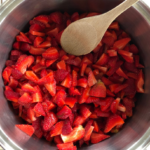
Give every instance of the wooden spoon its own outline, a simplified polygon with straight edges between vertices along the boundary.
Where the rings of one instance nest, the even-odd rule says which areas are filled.
[[[64,31],[61,37],[61,45],[62,47],[67,53],[79,56],[80,55],[84,55],[90,53],[98,44],[101,40],[103,38],[104,34],[112,22],[122,13],[131,6],[139,0],[127,0],[125,1],[113,9],[106,13],[92,17],[85,18],[74,22],[69,25]]]

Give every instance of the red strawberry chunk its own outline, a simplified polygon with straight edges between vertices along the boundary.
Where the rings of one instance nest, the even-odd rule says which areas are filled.
[[[61,69],[66,70],[66,64],[64,60],[61,60],[61,61],[57,63],[57,69]]]
[[[81,78],[78,80],[78,84],[76,85],[86,88],[87,86],[87,82],[88,82],[86,78]]]
[[[18,86],[18,81],[16,80],[11,76],[10,78],[10,82],[9,82],[8,86],[14,89]]]
[[[57,121],[58,120],[56,116],[53,112],[50,112],[44,117],[43,128],[45,131],[48,131]]]
[[[95,120],[93,123],[94,129],[92,129],[96,132],[99,132],[99,127],[97,122]]]
[[[90,110],[89,109],[86,105],[82,105],[80,108],[80,112],[81,114],[84,118],[88,118],[91,114]]]
[[[106,96],[106,88],[103,82],[99,81],[91,88],[90,92],[90,96],[99,97],[105,98]]]
[[[119,111],[124,112],[126,111],[126,107],[119,103],[118,107],[117,108]]]
[[[93,126],[89,126],[91,127],[86,131],[85,129],[85,132],[84,141],[89,141],[91,137],[91,135],[93,131],[94,127]]]
[[[84,73],[86,69],[87,65],[87,63],[83,63],[81,69],[80,75],[83,76],[84,76]]]
[[[25,73],[27,68],[31,66],[34,61],[34,57],[30,55],[31,56],[28,56],[22,60],[22,61],[17,63],[15,67],[15,69],[19,70],[23,75]]]
[[[5,92],[4,93],[7,99],[14,102],[18,102],[19,96],[19,94],[13,91],[9,86],[5,86]]]
[[[79,140],[84,137],[85,132],[84,128],[80,125],[76,127],[75,127],[69,135],[61,135],[62,139],[64,143],[73,142]]]
[[[103,83],[107,86],[113,84],[113,82],[112,82],[107,78],[103,76],[101,79]]]
[[[56,103],[59,107],[63,107],[61,106],[65,105],[66,93],[64,90],[60,90],[60,92],[59,90],[53,98],[53,102]]]
[[[31,96],[27,93],[25,93],[18,99],[18,103],[21,105],[25,105],[29,103],[33,102],[33,100]]]
[[[41,55],[44,51],[45,53],[45,49],[41,48],[37,48],[33,46],[31,46],[29,52],[30,54],[37,55]]]
[[[69,73],[63,81],[62,81],[61,85],[67,88],[70,88],[72,84],[72,77]]]
[[[115,50],[107,50],[108,55],[111,57],[117,56],[117,51]]]
[[[24,84],[21,88],[24,92],[34,93],[35,91],[33,86],[32,86],[28,83]]]
[[[84,103],[84,101],[85,103],[88,97],[89,97],[90,87],[87,86],[84,90],[81,96],[80,95],[79,104],[80,104]]]
[[[88,77],[88,83],[89,87],[91,87],[97,83],[97,81],[92,71],[90,71]]]
[[[102,66],[107,64],[109,59],[108,55],[104,53],[102,55],[96,63],[98,65]]]
[[[44,52],[42,54],[43,57],[47,59],[54,60],[52,59],[57,59],[59,56],[58,50],[56,48],[52,47],[49,48]]]
[[[34,89],[35,89],[35,93],[32,94],[33,102],[42,102],[43,98],[42,100],[42,94],[39,86],[35,86]]]
[[[91,143],[93,143],[94,144],[106,139],[110,137],[111,136],[99,133],[92,133],[91,138]]]
[[[120,98],[117,98],[117,99],[113,101],[111,105],[111,109],[112,113],[116,114],[115,113],[117,112],[118,106],[120,102]]]
[[[69,106],[71,108],[73,108],[75,104],[77,101],[77,99],[73,97],[67,97],[65,100],[65,104]]]
[[[144,76],[142,70],[140,70],[138,76],[136,83],[136,88],[137,92],[142,93],[144,93],[143,84],[144,86]]]
[[[97,97],[88,97],[86,101],[86,103],[92,103],[99,102],[100,99]]]
[[[26,125],[20,124],[22,125],[16,125],[16,127],[23,131],[25,133],[30,136],[32,136],[35,130],[34,129],[31,125]]]
[[[36,83],[37,83],[39,79],[36,74],[32,71],[26,71],[25,74],[25,78],[27,78],[27,79]]]
[[[73,126],[77,126],[82,125],[85,121],[87,119],[82,116],[78,116],[74,119]]]
[[[54,77],[56,81],[63,81],[67,76],[69,72],[65,70],[59,69],[56,71],[55,70]]]
[[[41,103],[37,103],[34,108],[35,113],[39,114],[40,115],[45,116],[46,115],[42,105]]]
[[[72,86],[77,86],[77,76],[78,76],[76,71],[74,69],[72,72]]]
[[[139,51],[137,47],[133,44],[129,46],[129,51],[134,54],[138,54]]]
[[[72,148],[74,146],[73,143],[74,142],[71,142],[69,143],[57,144],[57,148],[60,150],[64,150]]]
[[[12,67],[9,67],[9,66],[5,68],[2,74],[4,81],[5,79],[8,83],[9,81],[9,79],[12,72]]]
[[[45,40],[41,37],[36,37],[34,41],[34,47],[37,47]]]
[[[62,121],[58,122],[57,122],[52,128],[50,132],[51,137],[53,137],[61,134],[62,133],[62,129],[64,125],[64,122]]]
[[[35,113],[32,107],[31,107],[27,109],[27,116],[31,121],[35,121],[36,119]]]
[[[102,42],[109,46],[110,47],[111,45],[112,47],[115,41],[115,39],[111,36],[104,36],[102,40]]]
[[[123,71],[120,67],[119,67],[117,71],[116,72],[118,75],[123,77],[127,79],[128,79],[128,77]]]
[[[102,117],[109,117],[110,115],[110,113],[108,112],[104,112],[99,109],[96,109],[95,111],[97,115],[97,116]]]
[[[72,112],[70,108],[66,106],[64,106],[61,110],[56,113],[58,114],[56,114],[59,119],[64,119],[68,118],[71,113],[72,115]]]
[[[56,92],[56,81],[54,80],[49,83],[45,84],[44,85],[50,94],[51,96],[55,96]]]
[[[60,135],[54,137],[54,142],[57,144],[63,144],[63,143],[62,139]]]
[[[118,125],[120,125],[124,124],[124,123],[123,119],[119,116],[115,114],[116,115],[111,115],[108,119],[106,123],[106,124],[105,128],[104,133],[108,133],[111,129]]]
[[[26,42],[30,44],[31,44],[31,42],[26,35],[22,32],[20,32],[20,35],[16,36],[16,40],[19,42]]]
[[[77,95],[81,95],[81,94],[78,89],[74,88],[75,87],[70,87],[69,90],[69,95],[73,96]]]
[[[41,15],[36,17],[33,19],[41,22],[45,24],[47,24],[49,20],[48,18],[49,17],[45,15]]]
[[[69,119],[66,119],[64,122],[62,130],[62,135],[69,135],[72,131],[71,123],[70,123]]]

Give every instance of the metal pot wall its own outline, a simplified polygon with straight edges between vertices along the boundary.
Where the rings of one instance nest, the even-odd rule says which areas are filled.
[[[83,12],[92,11],[101,12],[105,12],[122,2],[124,0],[7,0],[5,4],[1,7],[0,12],[0,142],[5,150],[47,150],[51,149],[52,150],[56,149],[56,146],[47,142],[44,140],[38,139],[34,136],[31,138],[16,128],[15,129],[15,124],[19,124],[23,121],[13,112],[13,110],[11,106],[4,96],[3,91],[4,86],[1,74],[10,51],[16,35],[21,31],[28,25],[28,21],[38,14],[45,13],[49,13],[55,10],[65,11],[70,12],[78,11]],[[140,54],[144,64],[145,68],[144,72],[145,74],[145,94],[139,94],[137,103],[135,108],[133,117],[129,119],[120,132],[108,139],[100,143],[81,148],[80,150],[96,150],[100,149],[105,150],[133,150],[137,149],[141,150],[146,147],[150,140],[150,74],[150,10],[141,0],[131,8],[118,17],[117,20],[125,31],[129,33],[140,50]]]

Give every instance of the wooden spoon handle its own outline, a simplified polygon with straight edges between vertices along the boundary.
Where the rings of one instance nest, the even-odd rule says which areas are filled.
[[[107,15],[107,17],[110,17],[108,19],[110,22],[114,20],[122,13],[130,7],[135,3],[140,0],[127,0],[125,1],[113,9],[103,15]]]

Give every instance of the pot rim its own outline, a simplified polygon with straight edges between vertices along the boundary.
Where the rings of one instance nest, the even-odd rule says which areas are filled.
[[[7,16],[20,4],[26,0],[7,0],[1,5],[0,10],[0,26]],[[150,145],[150,126],[148,129],[140,139],[134,144],[130,146],[131,147],[127,149],[129,150],[135,150],[135,149],[139,150],[143,150],[149,147]],[[5,134],[0,125],[0,144],[4,149],[15,150],[23,150],[12,141],[14,140],[9,139],[9,137]],[[150,24],[150,6],[148,6],[145,2],[141,0],[142,1],[140,1],[133,5],[134,9],[140,14],[142,15],[147,23]]]

